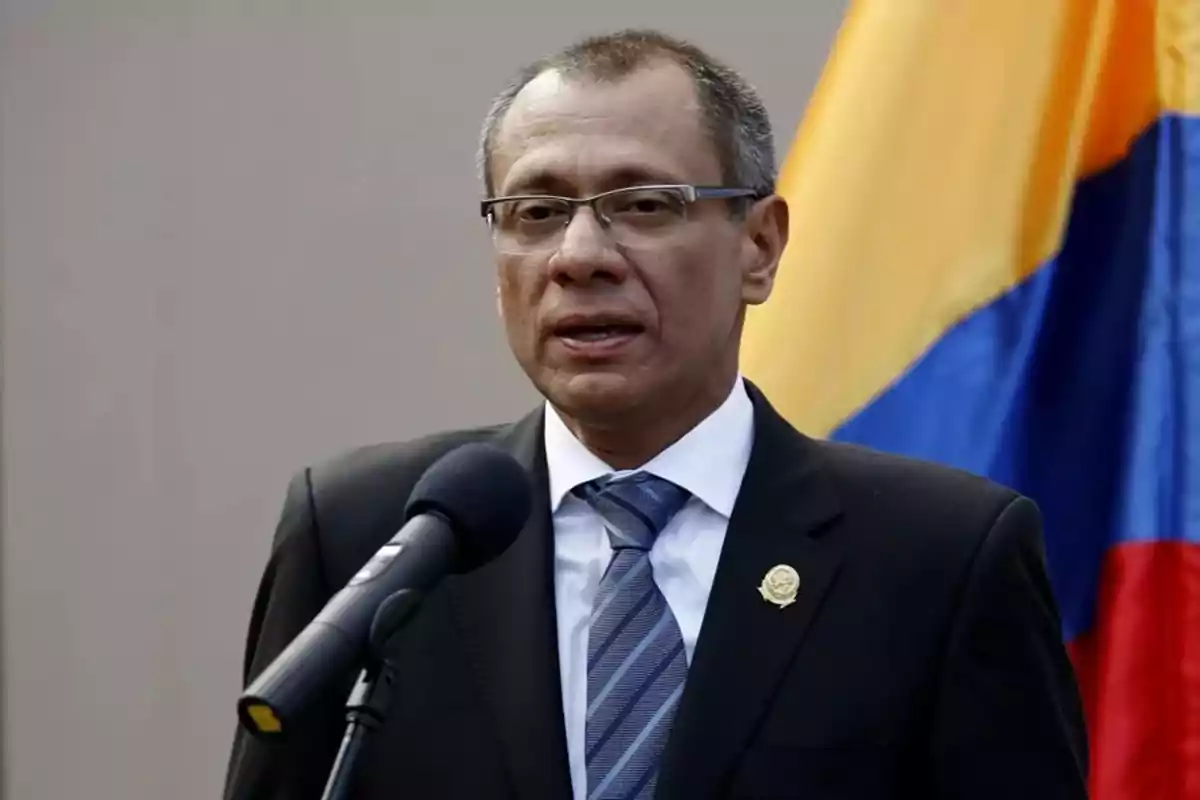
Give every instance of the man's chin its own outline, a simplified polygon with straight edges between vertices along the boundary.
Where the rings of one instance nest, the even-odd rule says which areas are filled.
[[[645,403],[646,387],[622,372],[595,370],[561,377],[548,386],[546,393],[551,403],[562,412],[583,421],[592,420],[600,421],[623,417],[636,410]]]

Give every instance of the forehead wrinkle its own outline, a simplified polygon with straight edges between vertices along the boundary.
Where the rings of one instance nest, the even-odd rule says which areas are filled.
[[[589,146],[589,137],[585,135],[546,136],[540,143],[537,138],[530,139],[530,146],[507,167],[504,187],[540,186],[544,184],[568,184],[574,188],[590,187],[598,191],[619,187],[608,185],[617,180],[636,180],[636,176],[645,176],[644,180],[667,182],[680,182],[688,179],[688,167],[671,148],[649,146],[645,140],[631,137],[608,138],[602,150]]]
[[[588,78],[565,78],[551,70],[534,79],[517,95],[497,134],[493,154],[494,174],[505,178],[496,185],[513,183],[513,178],[546,170],[564,170],[578,177],[596,178],[599,171],[642,168],[652,172],[675,172],[682,175],[713,172],[719,179],[720,165],[704,124],[702,110],[689,77],[674,64],[667,69],[642,70],[614,81],[598,81]],[[604,164],[585,163],[599,153],[603,153]],[[532,157],[536,166],[525,166]]]

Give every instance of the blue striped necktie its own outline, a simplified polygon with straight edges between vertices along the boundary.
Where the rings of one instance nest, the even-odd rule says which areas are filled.
[[[663,751],[684,686],[687,666],[681,631],[654,579],[648,553],[656,537],[687,500],[690,493],[674,484],[644,472],[628,476],[602,478],[579,486],[573,491],[603,517],[614,555],[600,584],[591,613],[588,646],[588,699],[585,740],[589,800],[647,800],[653,796]]]

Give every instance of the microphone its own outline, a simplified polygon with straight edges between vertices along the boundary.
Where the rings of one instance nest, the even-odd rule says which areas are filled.
[[[389,598],[420,597],[447,575],[466,573],[494,560],[512,544],[527,521],[532,505],[532,490],[528,474],[510,455],[492,445],[477,443],[457,447],[430,466],[414,487],[405,509],[406,522],[327,604],[317,616],[252,683],[238,700],[238,718],[249,732],[263,739],[283,736],[317,696],[369,655],[377,613]],[[400,604],[389,601],[386,611],[392,631],[415,609],[415,603]]]

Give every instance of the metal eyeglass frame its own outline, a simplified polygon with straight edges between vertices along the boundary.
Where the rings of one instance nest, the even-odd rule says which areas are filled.
[[[704,199],[728,199],[747,198],[762,199],[763,194],[753,189],[730,187],[681,184],[654,184],[652,185],[636,185],[610,190],[584,198],[573,198],[546,194],[514,195],[489,198],[482,201],[480,206],[481,214],[490,225],[493,223],[492,207],[501,202],[529,200],[553,200],[567,203],[571,210],[567,225],[578,209],[584,206],[590,207],[593,214],[607,227],[612,222],[599,213],[596,205],[599,201],[612,195],[638,191],[657,190],[667,190],[680,192],[686,205]]]

